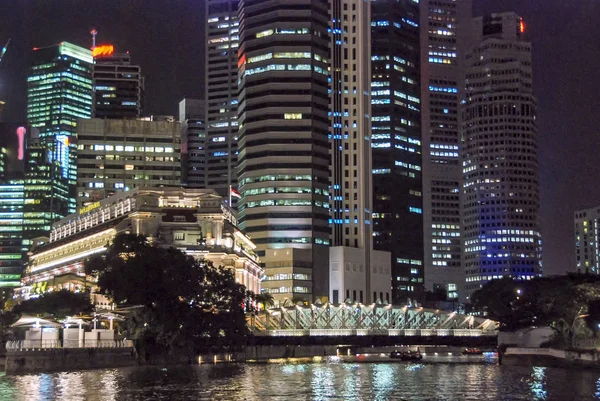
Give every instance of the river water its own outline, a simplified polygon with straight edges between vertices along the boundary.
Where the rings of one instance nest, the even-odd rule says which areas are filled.
[[[486,358],[456,357],[439,358],[421,363],[389,362],[345,362],[334,357],[326,359],[285,361],[261,364],[226,364],[174,367],[140,367],[15,376],[0,376],[0,400],[93,400],[233,400],[237,401],[306,400],[408,400],[412,401],[515,400],[530,400],[575,401],[600,400],[600,371],[571,370],[537,367],[532,368],[500,366]]]

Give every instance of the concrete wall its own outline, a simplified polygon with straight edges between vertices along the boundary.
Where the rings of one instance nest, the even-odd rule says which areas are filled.
[[[576,367],[600,369],[600,354],[594,350],[584,351],[569,351],[547,348],[507,348],[506,352],[500,356],[500,363],[504,365],[513,366],[534,366],[557,367],[571,368]]]
[[[7,351],[5,370],[6,374],[20,374],[34,372],[42,372],[72,370],[103,368],[110,368],[135,365],[136,361],[133,348],[89,348],[81,349],[56,348],[52,349],[48,349],[20,351]]]
[[[541,327],[527,330],[521,330],[514,332],[498,332],[498,344],[504,344],[519,347],[538,347],[543,343],[551,339],[553,332],[552,328],[547,327]]]

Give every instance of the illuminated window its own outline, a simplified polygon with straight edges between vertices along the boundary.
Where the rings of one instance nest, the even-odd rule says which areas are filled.
[[[302,119],[303,117],[302,113],[285,113],[284,115],[284,119]]]

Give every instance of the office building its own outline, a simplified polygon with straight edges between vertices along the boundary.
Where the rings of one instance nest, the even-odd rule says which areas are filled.
[[[328,247],[330,243],[329,212],[329,130],[328,61],[329,55],[328,4],[326,0],[244,0],[239,3],[239,114],[239,148],[238,175],[241,198],[237,203],[241,230],[253,239],[266,270],[266,277],[262,287],[282,303],[286,299],[299,298],[309,301],[328,296]]]
[[[94,103],[93,117],[97,118],[120,119],[133,119],[141,117],[142,111],[142,99],[144,87],[144,82],[140,66],[132,65],[130,53],[116,53],[113,44],[93,47],[92,52],[94,58],[93,75]]]
[[[600,248],[598,244],[599,234],[600,207],[596,207],[575,212],[574,217],[575,248],[576,264],[577,271],[581,273],[591,273],[596,274],[600,273],[599,266],[599,262]]]
[[[37,292],[65,289],[79,291],[96,285],[83,272],[84,261],[91,255],[102,254],[118,233],[144,234],[152,243],[166,247],[175,247],[199,260],[212,261],[215,266],[222,266],[233,271],[237,282],[245,285],[248,290],[260,293],[260,279],[263,273],[254,250],[255,246],[238,228],[234,213],[213,190],[170,188],[137,188],[131,191],[119,193],[81,209],[79,213],[70,215],[54,224],[48,242],[32,250],[21,294],[25,298]]]
[[[419,4],[411,0],[374,0],[371,9],[372,44],[371,57],[372,132],[371,139],[372,152],[373,208],[373,233],[374,249],[392,252],[392,282],[394,303],[406,303],[407,298],[414,299],[423,287],[423,224],[421,120],[419,21]]]
[[[462,179],[460,120],[459,109],[464,87],[464,62],[472,21],[472,0],[422,0],[421,26],[422,94],[423,175],[424,265],[426,290],[445,291],[448,300],[458,299],[465,282],[465,274],[461,264],[461,234],[460,191]]]
[[[5,287],[16,287],[20,286],[20,281],[23,270],[24,257],[26,252],[23,248],[23,217],[24,195],[24,186],[23,182],[3,182],[0,186],[0,288]]]
[[[539,174],[536,116],[536,100],[532,91],[532,66],[531,43],[525,40],[525,22],[514,13],[501,13],[475,18],[473,28],[473,40],[476,45],[467,53],[466,90],[461,112],[463,116],[463,187],[462,191],[463,227],[463,266],[466,272],[466,297],[490,280],[504,276],[510,276],[520,279],[530,279],[541,275],[542,269],[539,206]]]
[[[65,42],[56,45],[42,48],[34,48],[33,63],[28,79],[28,94],[27,119],[32,128],[39,130],[41,143],[51,150],[51,159],[59,162],[62,168],[62,175],[69,180],[69,211],[74,212],[76,208],[76,181],[77,177],[76,162],[77,136],[77,120],[90,118],[92,114],[92,77],[93,59],[91,50],[87,49]]]
[[[205,77],[206,137],[206,150],[205,179],[206,187],[215,189],[222,196],[227,197],[230,187],[237,188],[238,132],[237,108],[238,100],[238,53],[239,37],[238,0],[206,0],[206,22]]]
[[[341,0],[330,2],[330,111],[330,146],[331,162],[330,181],[331,225],[332,229],[330,255],[329,300],[334,303],[349,301],[370,304],[374,302],[391,302],[391,253],[373,250],[372,231],[372,206],[373,202],[371,144],[371,59],[370,55],[371,35],[370,1],[356,0]]]
[[[168,121],[123,120],[105,119],[90,119],[78,121],[79,144],[77,191],[79,208],[83,206],[105,198],[119,191],[127,191],[140,186],[181,186],[180,134],[180,123]]]
[[[189,99],[185,98],[179,104],[179,122],[181,125],[181,165],[182,183],[189,188],[206,188],[206,136],[205,113],[204,101],[195,99]]]
[[[39,138],[34,135],[28,139],[26,151],[21,155],[18,145],[19,141],[4,148],[9,155],[14,154],[16,159],[20,158],[24,160],[23,168],[17,171],[11,170],[0,182],[0,287],[13,287],[20,286],[20,280],[27,254],[35,239],[47,237],[50,231],[51,224],[67,215],[69,198],[68,191],[68,179],[63,177],[60,164],[56,160],[52,161],[51,157],[51,151],[39,142]],[[26,126],[17,126],[22,132],[27,130]]]

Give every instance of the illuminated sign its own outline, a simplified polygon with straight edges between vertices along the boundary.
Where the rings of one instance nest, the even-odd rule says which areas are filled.
[[[526,29],[526,26],[523,19],[521,18],[519,23],[519,27],[520,33],[524,33]]]
[[[0,280],[19,280],[21,279],[21,275],[19,274],[0,274]]]
[[[79,214],[83,214],[100,207],[100,202],[95,202],[91,204],[81,208],[79,212]]]
[[[97,46],[92,49],[92,54],[94,58],[101,57],[110,56],[114,54],[114,46],[112,45],[99,45],[101,46]]]
[[[26,132],[26,128],[22,126],[21,126],[17,128],[16,133],[19,142],[18,145],[18,160],[23,160],[24,158],[24,139]]]

